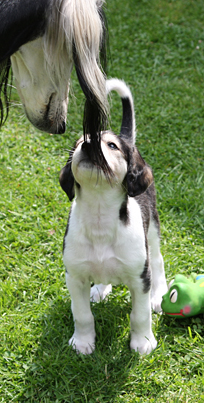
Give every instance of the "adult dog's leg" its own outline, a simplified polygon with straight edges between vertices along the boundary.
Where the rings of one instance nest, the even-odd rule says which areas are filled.
[[[88,354],[92,353],[95,348],[95,334],[94,319],[90,307],[90,285],[89,281],[84,283],[78,279],[72,277],[66,272],[66,284],[71,296],[72,302],[71,306],[74,319],[75,330],[73,335],[69,341],[69,344],[73,346],[73,348],[80,352],[84,354]]]
[[[152,331],[151,326],[152,321],[151,318],[151,310],[150,295],[150,291],[143,293],[143,284],[141,280],[136,283],[132,283],[130,287],[131,294],[132,298],[132,311],[130,315],[131,333],[131,338],[130,345],[131,349],[137,351],[141,354],[149,354],[152,350],[156,348],[157,343]]]

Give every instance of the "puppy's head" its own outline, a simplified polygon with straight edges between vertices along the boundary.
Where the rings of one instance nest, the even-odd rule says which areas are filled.
[[[61,170],[60,177],[60,184],[62,188],[67,194],[70,200],[74,199],[75,191],[75,187],[85,187],[90,189],[94,186],[108,186],[113,187],[118,186],[125,190],[131,198],[144,192],[153,181],[153,176],[150,168],[143,159],[135,146],[132,146],[120,136],[116,135],[110,131],[106,131],[101,133],[101,148],[104,156],[109,166],[112,173],[111,178],[106,176],[101,168],[98,167],[92,156],[91,143],[89,137],[85,142],[83,138],[79,139],[72,151],[65,167]]]

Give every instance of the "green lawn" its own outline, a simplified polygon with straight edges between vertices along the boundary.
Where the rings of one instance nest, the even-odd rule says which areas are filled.
[[[73,72],[72,90],[66,135],[51,135],[36,131],[25,118],[15,91],[9,117],[0,135],[0,227],[1,231],[0,250],[0,274],[1,278],[0,299],[1,318],[0,325],[0,402],[74,403],[181,402],[204,402],[204,340],[203,315],[189,319],[177,320],[153,313],[153,327],[158,343],[157,349],[149,356],[143,357],[129,350],[129,316],[131,305],[129,291],[123,285],[115,287],[108,301],[93,305],[97,335],[96,351],[90,356],[78,355],[67,345],[73,331],[70,297],[65,285],[62,251],[63,237],[70,205],[58,182],[59,171],[67,160],[69,151],[75,140],[82,132],[82,118],[84,99]],[[157,191],[158,208],[161,222],[161,246],[168,282],[179,272],[188,275],[192,272],[204,273],[204,96],[204,4],[202,0],[126,0],[107,0],[106,11],[109,28],[109,63],[108,76],[122,78],[129,84],[134,95],[137,120],[137,145],[144,158],[153,167]],[[120,127],[121,111],[120,101],[115,94],[112,98],[111,126],[117,133]]]

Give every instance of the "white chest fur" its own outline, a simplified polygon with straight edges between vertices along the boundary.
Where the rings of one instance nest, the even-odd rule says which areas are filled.
[[[76,199],[73,204],[69,222],[68,232],[65,238],[64,261],[67,270],[71,276],[80,278],[83,282],[88,279],[97,283],[102,283],[106,284],[111,283],[116,284],[122,282],[127,284],[132,276],[140,276],[144,268],[146,257],[145,238],[140,208],[135,199],[131,198],[128,199],[128,223],[125,224],[119,217],[119,210],[123,199],[116,197],[111,197],[110,203],[106,193],[106,200],[102,200],[100,194],[97,198],[92,198],[91,202],[86,203],[86,198],[83,196],[83,203]]]

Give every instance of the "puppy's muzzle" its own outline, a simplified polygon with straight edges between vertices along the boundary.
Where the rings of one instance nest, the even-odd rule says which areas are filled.
[[[90,138],[88,138],[82,143],[81,147],[81,151],[83,154],[83,159],[85,159],[91,163],[92,165],[96,167],[98,171],[103,171],[103,172],[110,183],[110,178],[114,176],[114,175],[106,160],[102,150],[101,148],[101,155],[97,155],[95,150],[94,145]],[[103,159],[101,159],[101,156],[102,156]]]

